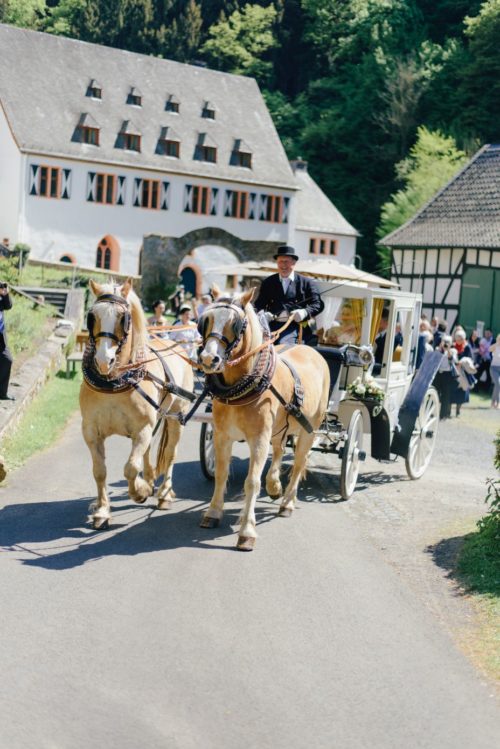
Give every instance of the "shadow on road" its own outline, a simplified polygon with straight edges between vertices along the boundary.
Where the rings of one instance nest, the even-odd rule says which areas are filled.
[[[431,555],[434,563],[439,567],[447,572],[446,577],[451,580],[456,584],[455,591],[455,595],[463,595],[467,593],[466,589],[463,586],[463,582],[460,578],[457,572],[457,563],[465,539],[468,535],[463,535],[440,540],[438,543],[426,547],[426,552]]]

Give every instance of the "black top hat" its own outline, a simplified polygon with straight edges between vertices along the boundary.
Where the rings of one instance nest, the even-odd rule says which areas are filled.
[[[289,257],[298,260],[299,258],[294,248],[290,246],[281,246],[277,248],[277,252],[274,256],[274,260],[281,256]]]

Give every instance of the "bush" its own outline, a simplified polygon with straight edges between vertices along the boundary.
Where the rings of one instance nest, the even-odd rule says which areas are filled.
[[[18,295],[11,295],[13,303],[13,308],[5,313],[5,321],[8,339],[8,343],[14,357],[24,351],[34,351],[39,347],[41,340],[47,338],[47,322],[54,316],[54,311],[51,307],[42,306],[36,307],[32,301]]]

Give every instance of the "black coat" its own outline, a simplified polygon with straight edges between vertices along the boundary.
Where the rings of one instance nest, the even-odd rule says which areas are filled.
[[[0,295],[0,311],[8,310],[12,308],[12,303],[9,294],[4,295],[6,296]],[[4,319],[4,330],[2,334],[0,331],[0,352],[4,351],[7,346],[7,338],[6,334],[5,317]]]
[[[314,280],[296,273],[293,281],[289,285],[285,296],[279,274],[277,273],[265,279],[262,283],[259,294],[254,304],[257,311],[263,310],[278,315],[284,311],[289,313],[298,309],[305,309],[308,314],[308,319],[317,316],[324,308],[324,304],[321,298],[317,284]]]

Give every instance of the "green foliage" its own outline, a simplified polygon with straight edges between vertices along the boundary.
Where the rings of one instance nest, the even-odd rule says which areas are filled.
[[[238,74],[253,76],[262,82],[268,80],[272,70],[271,62],[262,59],[277,43],[273,29],[277,14],[275,6],[263,7],[257,5],[247,4],[240,10],[234,11],[227,19],[223,17],[209,29],[209,38],[200,49],[210,64],[219,69]]]
[[[439,132],[432,132],[423,126],[418,128],[416,144],[410,149],[410,155],[395,166],[398,180],[404,183],[404,188],[396,192],[382,207],[380,224],[377,231],[379,237],[383,237],[403,224],[445,184],[452,178],[467,159],[466,154],[456,148],[455,141]]]
[[[9,345],[14,357],[20,353],[26,351],[34,354],[39,347],[41,342],[47,337],[49,331],[48,320],[54,315],[54,310],[47,306],[36,306],[32,301],[11,292],[11,297],[13,304],[12,309],[4,313]]]
[[[458,569],[465,577],[470,589],[496,597],[500,596],[500,478],[496,477],[487,481],[487,495],[485,500],[489,507],[489,513],[477,523],[478,531],[466,537],[459,561]],[[495,440],[496,452],[494,463],[496,470],[500,471],[500,431],[498,431]]]
[[[0,22],[1,22],[25,28],[37,29],[42,25],[43,19],[46,13],[46,4],[45,0],[0,0]]]

